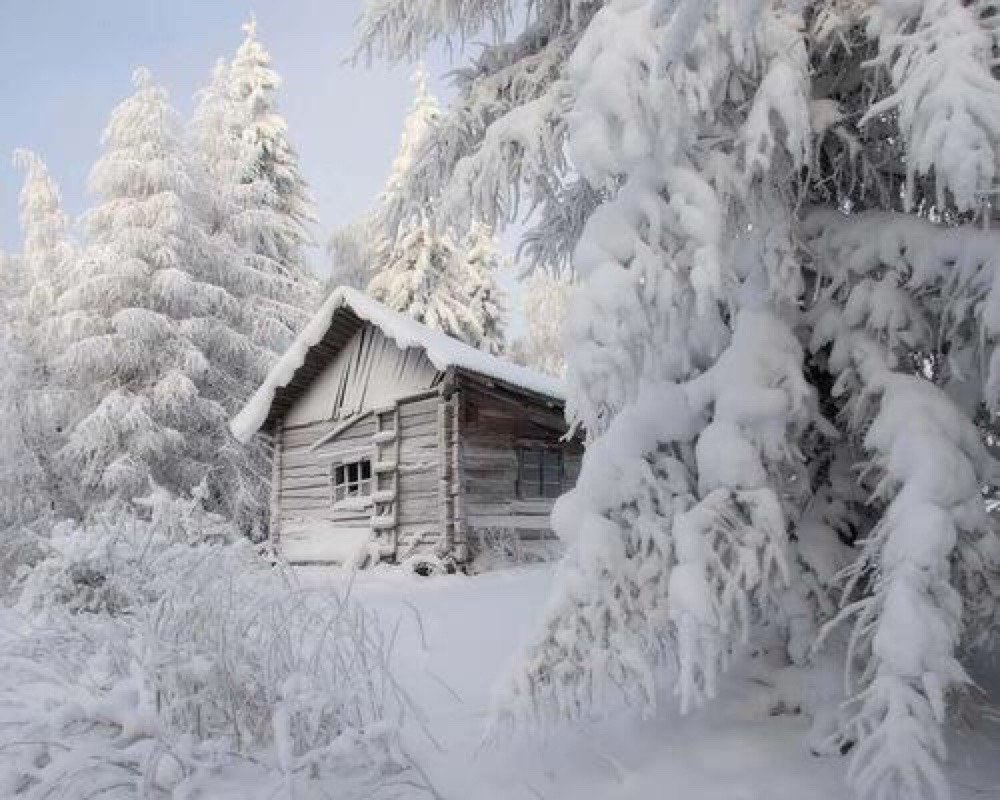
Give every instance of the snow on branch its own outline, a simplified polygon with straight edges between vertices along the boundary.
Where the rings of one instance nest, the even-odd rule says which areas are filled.
[[[888,346],[893,364],[917,347],[932,352],[935,340],[950,343],[945,359],[957,381],[975,386],[976,398],[982,395],[991,409],[1000,405],[1000,358],[996,346],[1000,333],[1000,255],[1000,233],[971,226],[948,227],[909,215],[889,212],[870,212],[848,216],[832,211],[815,211],[807,215],[802,228],[828,282],[814,312],[819,320],[813,334],[813,350],[832,342],[835,367],[838,371],[846,367],[848,339],[839,340],[837,332],[862,326]],[[914,293],[929,292],[938,297],[936,320],[917,309]],[[839,296],[846,300],[846,328],[840,328]]]
[[[912,205],[915,176],[934,175],[938,207],[947,207],[947,191],[959,210],[975,210],[980,206],[984,194],[995,190],[1000,129],[1000,85],[991,72],[994,62],[994,32],[989,28],[989,16],[980,16],[980,4],[950,0],[919,0],[905,3],[883,0],[872,11],[868,29],[879,39],[879,54],[872,64],[888,69],[894,92],[868,109],[862,123],[894,111],[907,148],[907,208]]]
[[[353,56],[355,60],[363,56],[370,61],[374,58],[382,58],[393,61],[418,58],[433,41],[441,39],[452,45],[454,36],[462,46],[470,37],[486,29],[496,38],[502,37],[515,5],[508,0],[368,0],[357,26],[357,42]]]

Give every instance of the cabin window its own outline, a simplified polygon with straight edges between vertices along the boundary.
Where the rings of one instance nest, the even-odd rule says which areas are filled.
[[[353,462],[335,465],[332,470],[333,484],[333,499],[335,503],[350,497],[364,497],[372,494],[372,466],[369,458]]]
[[[562,450],[538,448],[518,448],[518,469],[517,494],[519,498],[528,499],[555,498],[562,494],[564,469]]]

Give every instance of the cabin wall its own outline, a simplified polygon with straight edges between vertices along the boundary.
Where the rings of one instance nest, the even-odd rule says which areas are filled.
[[[376,493],[394,492],[394,501],[384,504],[395,519],[395,526],[378,530],[384,555],[399,559],[437,544],[441,537],[439,466],[441,460],[438,407],[444,402],[438,393],[424,393],[367,413],[335,436],[329,437],[351,420],[326,420],[297,425],[283,424],[275,461],[280,481],[275,503],[279,510],[274,530],[280,531],[279,548],[289,562],[343,562],[371,535]],[[375,475],[373,496],[334,503],[332,473],[335,465],[370,458]]]
[[[459,514],[471,547],[487,532],[502,532],[526,540],[550,538],[552,534],[549,518],[556,498],[518,499],[518,447],[558,448],[563,451],[564,474],[563,491],[575,485],[581,463],[583,448],[579,441],[561,442],[566,429],[561,408],[549,408],[512,395],[463,387],[456,458],[459,465]]]
[[[333,485],[331,471],[336,464],[357,459],[374,457],[373,435],[375,431],[374,417],[370,415],[361,419],[335,439],[313,450],[313,444],[342,424],[340,420],[326,420],[297,425],[283,424],[280,445],[275,457],[279,462],[280,485],[275,503],[279,509],[277,524],[279,548],[284,558],[291,562],[344,562],[362,542],[369,537],[371,529],[372,499],[345,501],[335,506],[333,502]]]
[[[444,401],[438,394],[429,398],[400,405],[400,439],[398,477],[397,535],[399,544],[396,555],[400,561],[416,551],[435,546],[443,536],[440,511],[442,500],[438,475],[442,453],[440,449],[439,408]]]

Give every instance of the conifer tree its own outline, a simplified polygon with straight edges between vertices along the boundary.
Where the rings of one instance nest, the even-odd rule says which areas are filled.
[[[72,429],[61,456],[85,489],[85,510],[92,512],[107,504],[123,504],[148,492],[150,481],[178,495],[207,480],[215,506],[240,506],[241,469],[237,450],[228,459],[220,454],[229,446],[226,425],[228,417],[212,363],[195,341],[216,319],[229,313],[227,295],[206,279],[211,266],[206,238],[194,203],[194,183],[177,114],[169,104],[166,91],[154,84],[148,70],[138,69],[134,76],[136,91],[115,109],[103,137],[105,152],[92,170],[90,184],[100,203],[86,216],[87,246],[74,283],[60,297],[64,328],[72,332],[72,341],[58,363],[63,375],[87,398],[86,412]]]
[[[32,406],[33,396],[37,387],[38,372],[21,336],[17,334],[16,322],[21,312],[15,308],[15,302],[20,299],[12,290],[21,282],[17,274],[18,260],[0,252],[0,362],[3,366],[0,382],[0,446],[4,455],[0,462],[0,577],[12,574],[18,554],[14,552],[15,529],[30,524],[45,512],[49,501],[45,471],[31,443],[31,429],[36,421]]]
[[[255,18],[243,27],[246,35],[229,67],[226,105],[221,118],[229,123],[218,132],[235,140],[235,163],[224,170],[221,189],[233,205],[232,232],[244,254],[246,277],[252,287],[256,343],[280,356],[306,321],[318,300],[318,285],[306,261],[304,249],[312,243],[307,227],[315,220],[306,181],[301,174],[297,156],[288,139],[287,123],[276,109],[276,96],[282,81],[271,65],[271,57],[257,38]]]
[[[503,349],[506,314],[506,297],[496,280],[496,273],[505,263],[491,230],[483,225],[470,226],[464,234],[438,216],[435,204],[429,202],[410,211],[405,218],[393,221],[390,210],[399,206],[402,191],[415,158],[440,114],[439,104],[428,89],[426,72],[421,64],[412,76],[417,91],[405,121],[399,151],[394,161],[377,211],[340,235],[341,253],[353,262],[364,256],[376,266],[367,290],[371,295],[391,308],[480,349],[497,354]],[[380,232],[365,251],[346,248],[363,230]]]
[[[968,684],[961,660],[986,637],[1000,614],[1000,544],[981,491],[997,474],[975,421],[1000,407],[997,235],[987,229],[1000,161],[1000,84],[995,76],[996,8],[985,2],[866,0],[790,3],[779,0],[613,0],[591,3],[536,2],[511,36],[512,2],[379,0],[369,4],[359,26],[362,53],[415,58],[434,40],[490,39],[471,66],[457,71],[457,98],[437,121],[406,174],[390,223],[432,202],[452,219],[473,217],[498,226],[531,215],[528,253],[552,264],[571,262],[582,283],[569,318],[568,412],[589,438],[578,486],[558,502],[552,524],[569,547],[553,599],[506,685],[506,714],[537,719],[585,717],[600,701],[615,698],[652,706],[664,682],[687,711],[715,697],[719,674],[762,616],[786,629],[789,661],[807,668],[843,625],[851,633],[838,655],[849,677],[846,711],[827,739],[854,746],[848,778],[861,795],[879,800],[946,796],[943,729],[949,700]]]
[[[77,251],[70,237],[70,221],[62,208],[59,190],[41,159],[29,150],[19,150],[14,152],[14,164],[26,173],[19,198],[22,251],[10,260],[11,275],[7,283],[7,323],[8,347],[16,351],[18,396],[11,424],[20,431],[19,438],[33,465],[34,479],[23,484],[23,495],[32,497],[36,510],[61,514],[74,513],[76,508],[73,481],[61,473],[56,454],[65,441],[65,433],[77,414],[74,393],[61,382],[53,367],[65,342],[58,321],[57,297],[71,282],[77,261]]]
[[[77,254],[70,238],[70,220],[62,209],[60,193],[43,162],[36,154],[26,150],[17,150],[14,155],[14,163],[26,173],[19,200],[22,243],[20,262],[24,323],[39,326],[51,319],[58,294],[66,287]],[[38,334],[44,337],[44,333],[39,329]]]

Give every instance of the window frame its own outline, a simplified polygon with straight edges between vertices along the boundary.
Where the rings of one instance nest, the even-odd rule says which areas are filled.
[[[515,490],[518,500],[542,502],[556,499],[565,492],[565,459],[563,449],[556,447],[538,445],[520,444],[516,446],[517,460],[517,476]],[[556,474],[556,479],[552,481],[551,474],[554,467]]]
[[[330,466],[330,480],[331,498],[334,505],[349,499],[358,498],[370,498],[374,492],[374,483],[373,462],[370,457],[359,457],[351,460],[335,462]]]

